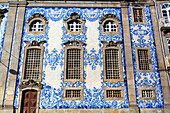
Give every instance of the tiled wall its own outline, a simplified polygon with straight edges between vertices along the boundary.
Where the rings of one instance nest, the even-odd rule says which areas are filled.
[[[162,92],[160,79],[160,75],[158,70],[158,66],[156,49],[154,35],[153,30],[151,17],[150,12],[150,7],[148,6],[129,6],[128,10],[129,12],[130,31],[132,47],[132,51],[133,59],[135,82],[136,86],[137,102],[139,108],[163,108],[164,106],[164,104]],[[151,60],[152,64],[153,72],[137,72],[136,56],[135,47],[150,47]],[[142,24],[132,24],[132,20],[131,7],[144,7],[145,12],[144,12],[146,16],[146,20],[147,24],[146,25]],[[140,87],[156,87],[156,95],[157,99],[156,101],[150,100],[140,101],[139,98],[139,92],[138,88]]]
[[[23,50],[24,45],[23,41],[25,40],[29,41],[38,40],[36,41],[45,40],[48,42],[45,45],[44,65],[43,66],[43,79],[42,83],[44,84],[44,88],[42,89],[40,101],[40,108],[43,109],[66,108],[124,108],[128,108],[127,84],[126,80],[125,63],[124,50],[124,46],[122,43],[122,53],[123,59],[122,59],[124,71],[124,83],[119,83],[115,84],[105,83],[103,81],[103,58],[101,48],[102,46],[101,41],[123,41],[123,37],[122,24],[120,30],[120,34],[111,36],[101,34],[101,28],[99,25],[100,20],[105,15],[110,13],[116,15],[117,18],[119,18],[121,23],[121,8],[37,8],[29,7],[31,8],[26,8],[25,21],[29,18],[36,13],[40,13],[44,15],[48,20],[48,25],[46,29],[46,35],[41,35],[43,34],[37,36],[31,35],[26,34],[26,28],[27,30],[26,23],[24,27],[20,60],[19,67],[19,75],[18,75],[16,92],[15,101],[15,108],[19,107],[18,106],[18,85],[20,81],[21,76],[24,48]],[[84,76],[85,82],[79,82],[74,84],[68,83],[63,83],[63,77],[64,69],[63,71],[64,58],[63,43],[69,40],[80,40],[87,44],[85,48],[84,57]],[[64,19],[69,18],[71,13],[74,12],[78,13],[82,19],[86,20],[84,28],[84,33],[76,36],[74,36],[65,33]],[[84,101],[62,101],[63,94],[62,87],[79,87],[84,86]],[[125,87],[125,101],[104,101],[104,96],[103,87]]]

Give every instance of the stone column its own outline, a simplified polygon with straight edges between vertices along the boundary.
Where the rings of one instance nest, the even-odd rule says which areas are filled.
[[[16,29],[14,41],[13,50],[11,60],[11,65],[10,69],[9,80],[7,92],[6,99],[5,108],[9,109],[10,108],[12,109],[13,107],[15,95],[15,91],[17,78],[18,73],[19,61],[20,52],[21,44],[22,36],[24,24],[25,10],[26,2],[22,2],[22,4],[20,1],[18,9],[18,15]]]
[[[128,9],[128,5],[126,4],[122,4],[125,5],[121,8],[122,14],[122,19],[124,40],[125,57],[126,61],[126,66],[127,82],[128,91],[129,105],[129,112],[132,113],[137,113],[139,112],[139,108],[137,107],[136,96],[136,90],[135,86],[134,71],[133,62],[132,53],[131,42],[130,31],[129,24]]]
[[[170,91],[168,83],[168,77],[165,66],[165,60],[163,54],[163,50],[161,40],[161,38],[159,34],[158,23],[156,12],[155,6],[153,4],[151,7],[150,5],[151,15],[152,20],[154,35],[155,40],[157,55],[158,63],[160,75],[162,88],[163,92],[164,104],[165,108],[163,109],[165,109],[165,113],[169,113],[170,103]]]
[[[9,64],[10,60],[11,48],[13,36],[14,29],[15,25],[13,24],[15,24],[15,20],[17,8],[17,5],[10,4],[9,6],[9,10],[7,23],[5,36],[4,39],[3,49],[1,58],[0,67],[0,109],[2,109],[5,93],[6,83],[8,72]]]

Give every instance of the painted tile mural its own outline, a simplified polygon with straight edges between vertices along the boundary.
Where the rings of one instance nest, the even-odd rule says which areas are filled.
[[[144,6],[146,19],[147,24],[146,25],[142,24],[132,24],[132,18],[131,9],[130,7],[128,8],[129,14],[131,39],[132,47],[133,60],[135,79],[136,86],[137,102],[139,108],[162,108],[164,107],[164,103],[163,98],[161,84],[160,79],[160,75],[158,69],[157,55],[154,40],[154,36],[153,31],[152,22],[150,14],[150,10],[149,6]],[[137,73],[137,69],[135,47],[150,47],[150,51],[152,64],[153,72],[143,72]],[[153,101],[154,100],[140,101],[139,98],[139,92],[138,88],[140,87],[156,87],[156,92],[157,100]],[[141,6],[136,6],[139,7],[143,7]],[[134,5],[133,7],[135,7]]]
[[[31,7],[27,8],[26,7],[25,22],[35,13],[40,13],[45,16],[48,20],[48,25],[46,29],[46,35],[41,35],[43,34],[37,36],[31,35],[26,34],[26,28],[27,30],[26,24],[24,26],[22,43],[21,54],[19,65],[19,74],[17,79],[17,83],[14,106],[18,109],[18,86],[20,81],[22,68],[23,57],[24,49],[23,50],[24,45],[23,40],[31,41],[35,40],[39,41],[44,40],[48,41],[45,45],[45,51],[43,69],[43,77],[42,82],[44,86],[41,93],[40,102],[40,109],[71,108],[89,108],[87,109],[96,108],[127,108],[129,103],[128,101],[127,86],[126,76],[125,63],[124,45],[122,43],[122,54],[123,58],[122,59],[124,69],[124,83],[119,83],[115,84],[105,83],[103,81],[103,60],[101,47],[102,47],[101,41],[123,41],[122,24],[120,30],[120,34],[111,36],[101,34],[101,29],[99,25],[100,19],[104,17],[104,15],[109,14],[109,13],[113,14],[122,21],[121,14],[121,8],[38,8]],[[64,68],[63,70],[64,60],[64,52],[63,47],[64,47],[63,43],[69,40],[79,40],[87,44],[85,47],[84,56],[84,76],[85,82],[78,82],[74,84],[68,83],[69,82],[63,83]],[[86,20],[84,27],[84,33],[75,36],[65,33],[64,20],[70,17],[70,14],[75,12],[78,13],[82,19]],[[62,87],[81,87],[84,86],[84,101],[62,101],[63,94]],[[125,101],[104,101],[104,96],[103,87],[125,87]]]
[[[6,27],[8,15],[8,11],[7,13],[6,11],[5,16],[2,21],[0,28],[0,59],[1,61],[1,56],[3,47],[3,43],[5,34]],[[0,9],[5,9],[6,7],[7,11],[9,9],[9,5],[0,5]]]

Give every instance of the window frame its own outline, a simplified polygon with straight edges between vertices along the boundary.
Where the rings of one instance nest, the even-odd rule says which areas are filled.
[[[120,21],[115,15],[111,14],[107,14],[101,19],[100,20],[100,24],[99,22],[101,29],[101,34],[106,35],[111,35],[120,34],[120,28],[121,24]],[[105,32],[104,29],[104,24],[108,21],[112,21],[117,25],[117,29],[116,32]]]
[[[77,35],[81,34],[82,33],[83,35],[84,31],[84,28],[85,20],[81,19],[79,15],[77,14],[79,13],[72,13],[68,19],[64,20],[65,28],[65,30],[66,34]],[[80,30],[75,32],[76,31],[70,31],[68,27],[68,25],[70,21],[79,21],[81,24],[81,29]]]
[[[170,3],[162,3],[160,4],[161,14],[164,26],[166,27],[170,26],[170,9]],[[167,13],[167,19],[164,15],[163,17],[163,11],[166,11]],[[163,8],[165,9],[161,8],[166,4],[168,4],[169,6],[169,7]],[[166,20],[168,20],[167,24],[166,21]],[[169,15],[168,16],[168,14],[169,14]]]
[[[103,55],[103,82],[116,83],[120,82],[124,82],[123,70],[122,57],[122,49],[121,44],[122,42],[121,41],[115,42],[111,41],[107,42],[105,41],[101,41],[101,42],[103,45],[102,49]],[[118,79],[106,79],[106,61],[105,50],[107,50],[108,49],[117,49],[119,53],[119,60],[118,58],[119,62],[119,72],[120,78]]]
[[[62,101],[71,100],[77,100],[84,101],[84,87],[63,87],[63,96]],[[66,90],[80,90],[80,97],[66,97]]]
[[[125,87],[103,87],[104,93],[104,101],[116,100],[121,101],[125,101]],[[106,95],[107,90],[121,90],[121,97],[113,97],[107,98],[107,93]]]
[[[138,88],[139,92],[139,98],[141,101],[146,100],[157,100],[156,93],[156,87],[140,87]],[[152,90],[153,92],[153,97],[142,97],[142,91],[144,90]]]
[[[39,41],[41,42],[34,41],[30,42],[26,41],[23,41],[27,44],[26,45],[24,48],[24,52],[23,63],[22,70],[21,81],[26,81],[30,79],[26,79],[24,78],[25,76],[25,70],[26,66],[27,54],[28,49],[40,49],[41,51],[40,65],[39,70],[40,68],[39,73],[39,79],[31,79],[33,80],[41,82],[42,78],[43,64],[43,60],[45,47],[42,45],[47,42],[45,41]]]
[[[36,13],[31,16],[33,17],[28,18],[26,23],[27,29],[26,33],[29,34],[35,35],[46,34],[46,28],[48,23],[47,20],[48,22],[47,18],[45,18],[42,14],[38,13]],[[43,31],[30,31],[30,28],[32,24],[34,21],[41,21],[43,24]]]
[[[64,43],[65,47],[64,48],[64,77],[63,82],[69,82],[73,84],[77,82],[84,82],[84,49],[86,49],[82,46],[86,45],[86,44],[80,41],[68,41]],[[80,51],[81,58],[80,59],[80,70],[81,68],[80,73],[80,79],[66,79],[67,73],[67,51],[70,49],[79,49]]]
[[[170,47],[170,44],[168,45],[168,39],[170,42],[170,37],[167,37],[166,39],[167,45],[168,55],[170,55],[170,49],[169,50],[168,46]]]
[[[147,24],[146,20],[145,7],[131,7],[131,11],[132,19],[132,24],[145,24],[146,25]],[[142,13],[143,15],[142,14],[143,18],[143,22],[135,22],[134,19],[134,9],[142,9]]]
[[[135,47],[136,60],[137,68],[137,73],[142,72],[153,72],[152,66],[152,62],[150,52],[150,47]],[[149,66],[149,70],[140,70],[139,67],[139,61],[138,54],[138,50],[147,50],[148,52],[148,60]]]

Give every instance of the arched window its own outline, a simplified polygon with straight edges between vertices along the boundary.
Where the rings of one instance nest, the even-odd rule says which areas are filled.
[[[121,24],[120,21],[115,15],[111,14],[108,14],[104,16],[100,21],[100,26],[102,30],[101,29],[101,34],[112,35],[116,34],[120,34],[120,33],[119,29]]]
[[[82,20],[78,14],[76,13],[72,13],[68,19],[64,20],[65,25],[66,29],[66,35],[68,33],[72,35],[77,35],[84,32],[83,26],[84,27],[85,20]]]
[[[80,21],[74,20],[69,22],[68,23],[68,29],[72,32],[79,32],[77,31],[81,30],[81,26],[82,26]]]
[[[44,26],[43,22],[39,20],[36,20],[32,22],[30,26],[30,31],[43,31],[43,26]]]
[[[47,20],[42,14],[38,13],[35,14],[31,17],[27,19],[27,24],[26,22],[27,30],[27,34],[31,34],[36,35],[45,34],[46,32]]]
[[[103,26],[104,28],[104,32],[117,32],[117,26],[115,22],[110,20],[108,21],[106,21]]]

